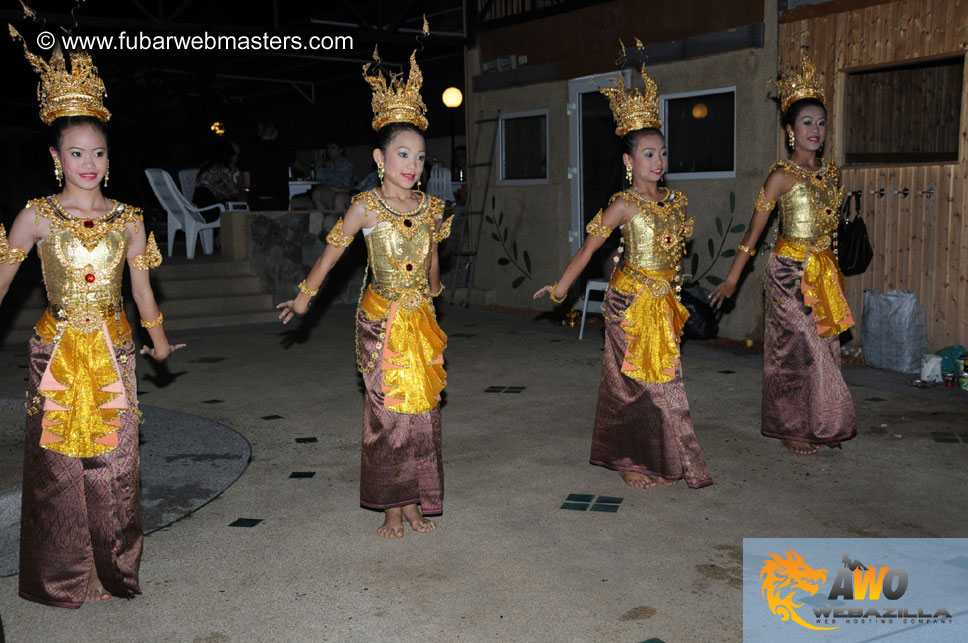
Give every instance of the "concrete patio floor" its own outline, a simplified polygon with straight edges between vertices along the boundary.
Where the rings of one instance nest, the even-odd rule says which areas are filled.
[[[844,367],[857,410],[859,435],[840,449],[799,457],[759,434],[761,354],[722,346],[687,344],[682,362],[694,421],[715,485],[694,491],[683,484],[640,491],[625,486],[617,473],[587,464],[601,360],[601,330],[593,327],[579,343],[576,330],[515,315],[444,307],[440,324],[451,337],[446,355],[449,380],[443,413],[446,504],[436,532],[387,542],[375,536],[382,517],[357,505],[363,385],[355,370],[352,306],[331,306],[306,334],[269,324],[174,332],[170,339],[190,345],[172,358],[165,377],[143,358],[138,363],[142,404],[200,415],[238,430],[252,443],[253,457],[244,475],[213,502],[145,539],[140,598],[85,604],[79,611],[44,607],[18,598],[16,577],[0,578],[0,612],[8,641],[369,641],[383,638],[410,641],[739,641],[741,637],[742,538],[752,537],[968,537],[966,486],[968,479],[968,434],[956,443],[936,442],[931,432],[966,432],[968,392],[941,389],[919,390],[904,383],[914,377],[853,366]],[[24,342],[11,335],[0,355],[0,391],[18,396],[23,389]],[[616,513],[560,510],[569,493],[624,497]],[[521,393],[486,393],[490,386],[523,386]],[[252,528],[228,527],[239,517],[263,520]],[[315,471],[313,478],[289,479],[294,471]]]

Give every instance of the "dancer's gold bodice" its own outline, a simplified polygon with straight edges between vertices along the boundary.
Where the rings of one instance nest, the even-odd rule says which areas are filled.
[[[121,287],[124,264],[129,248],[128,224],[140,225],[141,213],[132,206],[118,203],[106,214],[96,219],[81,219],[70,216],[53,196],[28,202],[38,215],[49,219],[50,233],[37,246],[41,262],[50,311],[59,320],[76,320],[83,316],[84,326],[98,327],[104,318],[117,316],[122,308]]]
[[[773,166],[772,170],[781,169],[798,180],[790,190],[778,198],[779,213],[781,232],[784,236],[800,239],[816,239],[831,235],[837,229],[840,205],[843,197],[843,189],[838,187],[839,177],[839,170],[833,163],[825,163],[819,172],[809,172],[787,161],[781,161]]]
[[[395,300],[404,292],[429,293],[428,275],[431,259],[431,247],[433,243],[438,243],[449,235],[450,221],[442,222],[444,203],[440,199],[420,193],[421,203],[415,210],[408,212],[398,212],[390,209],[380,198],[375,189],[354,197],[354,203],[361,202],[367,210],[377,214],[378,224],[365,236],[372,279],[372,286],[381,296]]]
[[[687,198],[679,191],[669,192],[666,198],[660,201],[645,200],[639,195],[629,190],[613,196],[609,203],[617,198],[623,198],[639,211],[623,226],[621,231],[625,247],[624,260],[638,269],[653,270],[676,269],[683,255],[685,239],[692,234],[694,219],[686,220]]]

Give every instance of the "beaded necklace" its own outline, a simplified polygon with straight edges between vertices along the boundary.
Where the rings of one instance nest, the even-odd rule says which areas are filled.
[[[61,229],[68,228],[74,236],[79,239],[87,250],[92,251],[108,232],[123,230],[127,222],[126,218],[119,219],[124,211],[124,205],[113,199],[114,205],[109,211],[100,217],[83,219],[72,216],[66,210],[55,195],[50,195],[45,199],[59,219],[52,221],[53,227]]]

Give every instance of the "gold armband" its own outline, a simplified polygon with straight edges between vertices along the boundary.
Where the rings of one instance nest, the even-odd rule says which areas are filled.
[[[343,228],[343,219],[340,218],[326,237],[327,243],[336,247],[345,248],[351,244],[354,236],[345,234]]]
[[[435,243],[439,243],[448,238],[451,233],[451,227],[454,215],[452,215],[442,222],[439,230],[435,231],[433,235],[433,240]]]
[[[27,258],[27,251],[19,248],[10,248],[6,233],[4,226],[0,223],[0,264],[16,264],[21,263]]]
[[[445,288],[444,284],[442,283],[441,282],[440,289],[435,293],[431,293],[431,296],[436,298],[437,297],[441,295]]]
[[[159,311],[158,317],[154,320],[145,322],[142,318],[140,323],[142,327],[146,329],[150,329],[158,326],[162,324],[164,320],[163,314]]]
[[[549,292],[549,298],[555,303],[563,303],[567,297],[567,293],[559,298],[556,298],[555,294],[555,290],[558,285],[556,281]]]
[[[599,211],[592,220],[587,224],[585,229],[587,234],[607,239],[613,233],[613,228],[603,224],[602,221],[603,211],[599,209]]]
[[[131,265],[136,269],[141,271],[145,271],[156,268],[162,264],[162,256],[155,240],[153,232],[150,232],[148,239],[145,254],[135,256],[131,261]]]
[[[306,295],[311,298],[316,296],[320,289],[310,289],[307,284],[305,279],[297,285],[297,286],[301,293]]]
[[[742,244],[739,244],[737,247],[740,251],[748,253],[752,257],[756,255],[756,250]]]
[[[754,205],[754,210],[758,212],[772,212],[776,204],[776,200],[766,201],[765,196],[765,190],[762,186]]]

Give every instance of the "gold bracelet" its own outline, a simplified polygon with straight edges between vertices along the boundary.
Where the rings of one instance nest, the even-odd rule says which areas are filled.
[[[318,288],[314,290],[309,288],[305,279],[297,285],[301,293],[306,295],[311,298],[316,296],[320,290]]]
[[[737,247],[740,251],[748,253],[752,257],[756,255],[756,250],[742,244],[739,244]]]
[[[555,283],[551,288],[549,292],[549,296],[551,300],[555,303],[563,303],[567,297],[567,293],[560,298],[555,298],[555,290],[558,284],[556,281]]]
[[[159,311],[158,317],[154,320],[146,322],[142,319],[140,322],[141,326],[146,329],[150,329],[158,326],[162,324],[164,320],[163,314]]]
[[[441,295],[445,288],[445,284],[441,283],[440,288],[436,293],[431,293],[431,296],[435,298]]]

